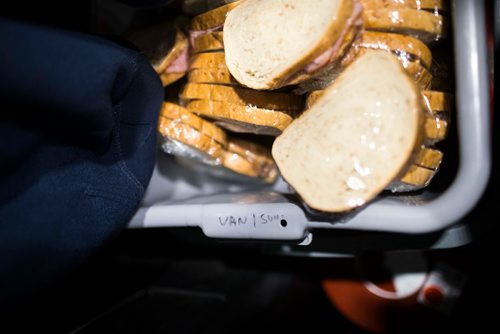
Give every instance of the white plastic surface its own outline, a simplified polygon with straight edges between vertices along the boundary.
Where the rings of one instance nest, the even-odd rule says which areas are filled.
[[[450,227],[461,219],[477,204],[485,189],[489,178],[491,166],[490,147],[490,122],[488,106],[488,82],[484,1],[457,0],[452,2],[452,12],[454,25],[456,77],[456,121],[458,126],[460,163],[456,179],[446,191],[432,200],[417,196],[410,198],[388,197],[371,203],[357,213],[340,221],[331,218],[316,222],[309,221],[302,208],[282,196],[275,194],[280,200],[273,202],[266,196],[253,196],[251,203],[238,201],[242,196],[237,194],[263,191],[262,186],[242,183],[229,183],[202,175],[195,175],[170,164],[168,159],[160,159],[146,196],[143,207],[131,222],[130,227],[200,226],[207,236],[218,238],[296,240],[304,237],[307,231],[319,228],[391,232],[413,234],[422,234],[443,230]],[[283,229],[279,224],[280,219],[276,219],[276,223],[258,229],[250,224],[232,224],[230,229],[219,221],[226,217],[245,218],[252,223],[253,214],[262,214],[285,218],[288,227]],[[279,181],[275,186],[263,190],[288,193],[287,185]],[[203,197],[202,203],[191,204],[186,200],[195,197]],[[223,202],[217,201],[214,195],[224,193]],[[161,201],[169,203],[155,204]]]

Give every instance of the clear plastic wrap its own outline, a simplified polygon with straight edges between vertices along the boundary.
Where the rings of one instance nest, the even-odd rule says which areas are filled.
[[[264,109],[295,112],[300,112],[303,108],[303,97],[287,93],[257,91],[245,88],[220,85],[189,83],[184,86],[179,95],[182,101],[199,100],[206,100],[223,102],[243,106],[253,106]]]
[[[453,96],[447,93],[436,91],[431,91],[423,91],[423,104],[426,110],[425,131],[425,138],[424,142],[427,146],[431,146],[440,141],[444,140],[447,136],[450,120],[450,113],[453,103]]]
[[[396,33],[373,31],[368,31],[364,30],[359,36],[346,54],[341,60],[339,66],[333,68],[324,75],[314,78],[300,85],[299,89],[294,90],[298,94],[302,94],[317,90],[321,90],[327,88],[343,71],[350,64],[369,50],[384,50],[390,52],[396,56],[408,74],[417,84],[422,89],[430,89],[433,80],[433,76],[430,71],[432,64],[432,54],[428,46],[418,39],[410,36]]]
[[[190,126],[191,127],[213,139],[219,143],[224,147],[228,146],[227,145],[227,137],[225,131],[208,121],[203,119],[181,106],[177,104],[169,102],[164,102],[161,110],[160,115],[168,119],[182,122],[182,123]]]
[[[221,159],[224,153],[224,147],[214,139],[188,125],[183,123],[180,119],[174,120],[161,116],[158,125],[158,130],[163,139],[162,148],[166,153],[197,160],[210,165],[217,165],[221,163]]]
[[[360,0],[363,6],[366,10],[385,9],[389,8],[393,9],[404,8],[429,11],[435,13],[445,12],[449,10],[448,0]]]
[[[237,181],[251,181],[261,183],[270,184],[275,182],[279,173],[277,167],[272,158],[269,150],[259,145],[246,141],[238,139],[233,139],[229,141],[227,150],[225,150],[218,164],[201,164],[199,159],[190,160],[185,156],[177,160],[182,164],[198,172],[205,173],[221,178]]]
[[[448,19],[442,15],[437,11],[432,12],[430,11],[414,9],[409,7],[401,7],[399,8],[387,7],[385,8],[364,9],[363,14],[365,29],[371,31],[382,31],[393,32],[412,36],[427,44],[431,44],[439,41],[445,38],[448,32]]]
[[[223,165],[227,168],[239,173],[252,177],[258,178],[268,183],[273,183],[276,179],[279,173],[276,165],[272,157],[269,149],[254,143],[247,141],[233,138],[228,144],[227,154],[224,160]],[[249,169],[245,166],[244,161],[248,162],[253,167]]]
[[[443,153],[438,150],[429,148],[422,146],[420,150],[415,155],[412,160],[413,162],[405,172],[405,174],[397,180],[394,181],[386,188],[394,193],[416,191],[422,189],[428,186],[438,171],[443,158]]]

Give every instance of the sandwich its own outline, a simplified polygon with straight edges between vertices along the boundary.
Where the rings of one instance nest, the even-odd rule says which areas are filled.
[[[162,107],[158,125],[158,130],[163,139],[162,148],[168,153],[176,156],[194,159],[207,164],[214,165],[220,164],[226,148],[227,148],[227,140],[225,132],[217,126],[206,121],[188,111],[180,106],[173,103],[165,102]]]
[[[312,106],[297,119],[274,141],[272,154],[283,177],[300,196],[309,207],[316,210],[328,212],[342,212],[349,211],[367,203],[389,186],[391,182],[400,178],[412,164],[412,158],[422,146],[424,117],[421,93],[417,86],[408,76],[395,56],[388,52],[377,50],[369,50],[350,64],[346,69]]]
[[[371,31],[364,30],[356,41],[341,61],[339,66],[330,69],[321,75],[310,79],[300,84],[295,91],[299,94],[307,93],[311,91],[320,90],[325,88],[330,85],[343,70],[347,66],[367,50],[372,49],[384,50],[392,53],[396,55],[407,72],[420,88],[425,89],[429,89],[432,83],[433,77],[429,70],[432,64],[432,54],[428,46],[418,39],[413,37],[395,33]]]
[[[448,10],[448,0],[360,0],[365,10],[388,9],[399,9],[403,8],[421,10],[437,13]]]
[[[134,32],[130,36],[130,40],[143,52],[150,62],[154,69],[158,74],[164,86],[171,84],[184,76],[187,71],[189,64],[189,42],[187,36],[179,29],[174,25],[168,22],[152,25]]]
[[[272,158],[270,150],[264,147],[254,143],[240,139],[233,138],[229,140],[228,147],[223,156],[222,161],[222,166],[235,173],[259,180],[268,183],[272,183],[276,180],[279,173],[276,165]]]
[[[224,5],[208,11],[196,16],[191,20],[190,28],[190,40],[192,45],[196,45],[198,39],[204,36],[215,32],[219,32],[223,31],[224,23],[229,12],[239,5],[239,1],[234,1]]]
[[[448,28],[448,23],[446,18],[442,15],[427,11],[408,8],[399,8],[397,9],[391,8],[365,9],[363,12],[363,19],[366,30],[393,32],[409,35],[414,37],[428,44],[438,41],[446,37]]]
[[[330,67],[335,67],[337,63],[348,50],[359,34],[361,28],[362,5],[356,0],[318,0],[314,1],[298,0],[271,1],[265,0],[247,0],[242,2],[228,13],[223,28],[223,38],[227,68],[236,80],[245,86],[259,90],[277,89],[281,87],[299,83],[318,75]]]

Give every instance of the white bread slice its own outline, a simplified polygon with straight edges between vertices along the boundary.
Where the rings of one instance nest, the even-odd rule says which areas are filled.
[[[198,54],[191,58],[190,65],[190,69],[200,69],[215,68],[224,69],[227,71],[229,71],[225,62],[225,54],[222,52],[215,52],[211,53],[202,53]]]
[[[186,108],[192,112],[211,119],[219,126],[228,130],[239,133],[251,133],[275,136],[279,135],[294,119],[294,113],[260,108],[249,106],[243,106],[219,101],[201,100],[194,100],[186,103]]]
[[[223,146],[223,147],[227,146],[227,137],[225,131],[213,124],[208,121],[203,119],[181,106],[177,104],[169,102],[163,102],[162,108],[160,112],[160,116],[167,118],[171,120],[178,121],[191,127],[213,139]]]
[[[193,69],[188,72],[188,82],[193,83],[199,83],[220,84],[236,86],[241,86],[232,76],[227,69],[217,68],[205,68],[203,69],[199,68],[197,69]]]
[[[398,55],[397,58],[398,58],[408,74],[421,89],[429,89],[431,85],[433,78],[432,74],[425,67],[421,65],[420,60],[416,59],[417,60],[408,60],[406,56]],[[366,48],[360,48],[357,52],[356,58],[358,57],[370,49]]]
[[[158,130],[161,135],[164,136],[188,146],[187,150],[194,149],[215,159],[220,159],[224,153],[224,149],[221,144],[216,141],[212,138],[204,134],[188,125],[176,120],[171,120],[164,117],[159,117]]]
[[[449,111],[452,105],[452,98],[451,94],[446,93],[438,91],[426,90],[422,91],[423,105],[427,110],[430,109],[434,115],[444,112]],[[317,90],[309,93],[306,99],[306,108],[310,108],[319,98],[320,96],[324,94],[324,90]]]
[[[303,109],[303,101],[302,97],[293,94],[273,92],[258,92],[244,88],[219,85],[203,84],[189,83],[184,86],[180,93],[180,97],[183,101],[196,100],[208,100],[225,102],[244,106],[261,108],[274,110],[299,111]]]
[[[234,138],[229,141],[228,148],[223,157],[222,162],[223,166],[235,172],[252,178],[256,178],[268,183],[273,183],[276,179],[278,175],[278,170],[269,150],[261,146],[251,142]]]
[[[239,0],[214,9],[194,17],[191,22],[190,29],[192,31],[203,31],[217,27],[223,25],[226,18],[227,14],[239,4]]]
[[[434,12],[442,11],[448,9],[448,5],[447,0],[360,0],[365,10],[370,10],[386,8],[394,9],[405,8],[421,10],[426,10]]]
[[[194,53],[209,52],[216,51],[220,51],[224,49],[223,40],[223,32],[214,32],[212,33],[205,34],[197,38],[195,38],[192,44],[192,48]]]
[[[416,85],[408,76],[395,56],[385,51],[371,50],[353,62],[325,92],[314,105],[296,120],[275,140],[272,151],[273,156],[284,178],[298,193],[309,207],[317,210],[329,212],[339,212],[348,211],[367,203],[371,200],[401,174],[409,163],[413,153],[421,143],[422,113],[421,95]]]
[[[274,89],[287,85],[287,81],[329,49],[341,38],[347,23],[355,11],[355,3],[351,0],[315,0],[314,2],[301,0],[281,0],[277,1],[259,0],[245,0],[229,13],[224,25],[224,41],[226,60],[227,65],[232,75],[245,86],[255,89]]]
[[[394,53],[406,55],[408,56],[408,62],[417,59],[428,69],[430,69],[432,64],[432,54],[428,46],[419,40],[413,37],[400,34],[384,32],[370,31],[364,31],[358,44],[359,47],[373,49],[383,49]]]
[[[364,10],[363,17],[366,30],[387,31],[411,35],[427,44],[443,39],[447,35],[448,23],[445,17],[430,12],[412,9],[402,8],[397,10],[389,9]]]

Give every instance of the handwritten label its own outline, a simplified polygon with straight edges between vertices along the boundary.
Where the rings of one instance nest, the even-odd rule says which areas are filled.
[[[275,214],[271,215],[262,213],[258,214],[254,213],[254,214],[243,216],[232,216],[234,215],[226,216],[219,216],[218,219],[219,224],[223,227],[234,228],[245,226],[250,226],[254,228],[260,228],[258,227],[279,222],[283,219],[285,219],[285,216],[281,214]]]

